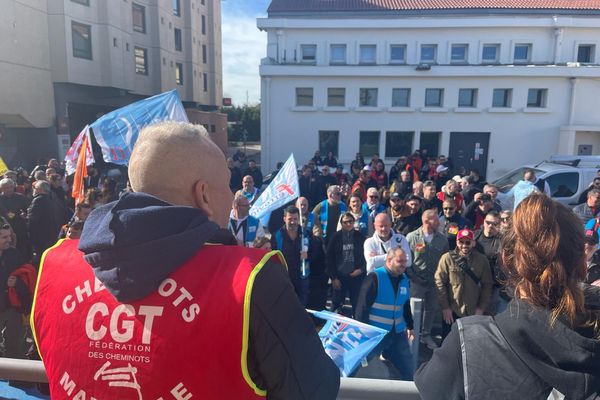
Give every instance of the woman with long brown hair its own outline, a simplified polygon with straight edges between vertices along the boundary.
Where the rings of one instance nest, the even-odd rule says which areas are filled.
[[[594,399],[600,392],[600,332],[598,315],[586,308],[582,285],[586,272],[583,228],[572,211],[542,194],[533,194],[521,202],[514,213],[512,229],[507,232],[503,241],[502,258],[509,285],[514,296],[506,311],[493,318],[488,316],[468,317],[457,320],[441,348],[435,351],[431,360],[417,371],[415,380],[422,399],[547,399],[554,388],[568,399]]]

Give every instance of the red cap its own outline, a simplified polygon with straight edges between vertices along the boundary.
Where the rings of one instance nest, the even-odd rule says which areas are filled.
[[[472,231],[468,229],[463,229],[459,231],[457,235],[457,240],[465,239],[474,240],[474,235]]]

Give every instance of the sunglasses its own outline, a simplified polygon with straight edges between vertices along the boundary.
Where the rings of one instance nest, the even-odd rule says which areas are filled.
[[[443,210],[455,210],[455,208],[449,207],[444,207]]]
[[[504,218],[500,218],[502,222],[508,222],[510,219],[510,217],[502,217]]]
[[[340,222],[343,224],[352,224],[355,222],[351,220],[344,220]]]
[[[370,198],[379,198],[379,196],[369,195],[371,196],[367,196]]]
[[[498,226],[499,224],[498,222],[490,221],[484,220],[486,221],[484,221],[486,225],[493,226]]]

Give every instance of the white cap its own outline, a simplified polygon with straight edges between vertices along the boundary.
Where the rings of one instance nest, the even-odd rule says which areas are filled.
[[[440,173],[448,170],[448,167],[447,167],[443,165],[438,165],[436,169],[436,173]]]

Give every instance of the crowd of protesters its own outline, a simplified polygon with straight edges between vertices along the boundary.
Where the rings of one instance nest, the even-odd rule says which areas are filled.
[[[431,157],[423,150],[401,158],[387,172],[384,162],[376,155],[367,163],[359,152],[346,171],[330,152],[323,158],[318,151],[299,171],[300,200],[273,213],[267,228],[247,214],[247,210],[260,194],[260,187],[245,182],[252,181],[251,168],[241,173],[234,160],[230,159],[231,189],[244,185],[236,194],[230,225],[232,232],[240,236],[239,243],[247,235],[253,240],[261,240],[260,235],[271,233],[270,248],[281,250],[285,255],[291,280],[302,304],[311,309],[323,309],[330,297],[332,311],[342,312],[363,322],[382,327],[390,332],[384,341],[375,351],[381,353],[396,366],[402,379],[411,380],[413,376],[408,340],[414,336],[409,297],[421,299],[424,308],[419,341],[431,349],[436,349],[449,333],[456,319],[473,315],[496,315],[505,310],[514,295],[506,285],[507,278],[501,265],[502,238],[511,230],[512,213],[523,199],[535,192],[550,194],[548,183],[535,176],[534,170],[526,170],[523,177],[504,198],[513,198],[514,207],[504,210],[498,198],[499,190],[476,171],[454,168],[452,161],[444,156]],[[598,242],[600,231],[600,190],[590,185],[584,203],[573,210],[587,226],[585,239],[588,268],[587,283],[600,286],[600,260]],[[405,300],[403,304],[379,304],[386,295],[377,288],[391,282],[390,292]],[[236,204],[246,203],[245,220],[240,220]],[[433,333],[435,321],[441,321],[440,337]],[[401,310],[386,316],[375,308]],[[306,280],[302,272],[303,265],[310,265],[310,276]],[[350,300],[349,310],[342,307],[347,296]],[[402,285],[406,285],[406,295],[401,297]],[[380,321],[393,321],[390,325]]]
[[[24,358],[31,346],[31,335],[23,321],[27,321],[30,314],[37,273],[44,251],[55,244],[60,239],[79,239],[85,222],[92,209],[117,199],[118,193],[117,181],[110,177],[103,176],[93,167],[89,167],[85,184],[86,190],[85,201],[76,205],[71,195],[71,189],[73,176],[67,176],[64,165],[54,159],[39,161],[37,166],[30,172],[22,168],[5,171],[0,180],[0,294],[0,330],[3,334],[0,349],[0,353],[7,357]]]
[[[330,309],[387,330],[388,334],[370,357],[381,354],[396,366],[402,379],[412,381],[414,370],[409,345],[414,335],[410,297],[422,299],[423,313],[419,335],[421,343],[431,349],[437,348],[450,332],[456,319],[474,315],[497,315],[507,308],[514,295],[502,264],[502,239],[510,233],[513,210],[532,193],[549,193],[548,184],[530,169],[507,195],[514,198],[514,207],[504,210],[498,199],[499,191],[475,170],[468,171],[454,167],[451,160],[442,155],[431,157],[423,150],[399,159],[389,170],[377,154],[367,163],[359,152],[346,170],[330,152],[323,158],[318,151],[299,171],[300,197],[292,203],[273,211],[267,226],[248,214],[251,206],[260,197],[261,189],[276,173],[264,177],[254,161],[239,152],[227,160],[231,174],[230,189],[235,193],[228,228],[240,246],[280,250],[285,257],[291,282],[301,303],[308,309],[323,310],[330,301]],[[37,165],[30,173],[21,168],[4,172],[0,183],[0,291],[9,295],[0,297],[0,323],[3,328],[3,350],[8,357],[21,358],[25,355],[27,334],[23,320],[30,313],[35,277],[43,252],[60,238],[78,239],[90,210],[119,198],[118,180],[103,175],[93,167],[89,167],[84,202],[75,205],[71,196],[71,184],[64,168],[55,158]],[[600,173],[573,211],[585,229],[586,284],[600,286]],[[435,334],[436,321],[440,321],[440,336]],[[344,307],[346,297],[350,300],[349,307]]]

